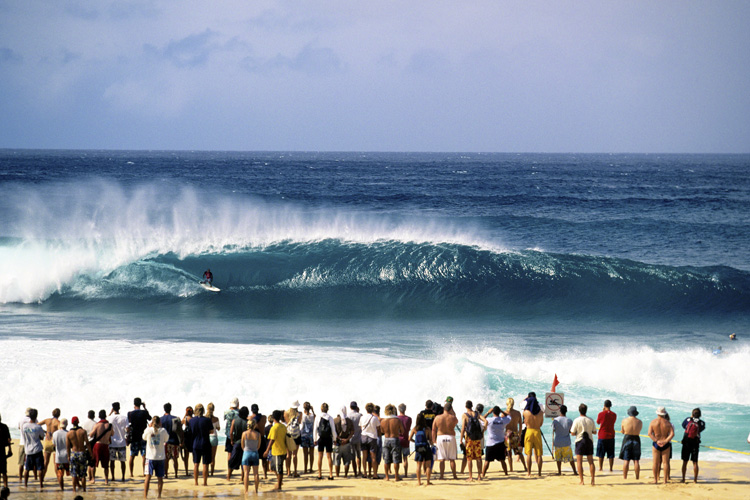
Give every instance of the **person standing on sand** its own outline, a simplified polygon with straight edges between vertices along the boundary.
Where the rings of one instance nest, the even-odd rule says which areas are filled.
[[[44,464],[44,474],[46,475],[52,454],[54,453],[54,445],[52,438],[53,433],[59,429],[60,423],[59,418],[61,413],[59,408],[55,408],[52,413],[52,417],[43,420],[38,424],[46,427],[46,434],[43,442]]]
[[[563,461],[570,462],[574,475],[577,475],[573,454],[571,447],[571,436],[570,432],[573,422],[566,416],[567,412],[567,405],[561,405],[560,410],[560,416],[556,417],[552,422],[553,445],[554,453],[554,457],[557,464],[558,471],[558,475],[561,475],[561,465]]]
[[[602,472],[605,454],[609,460],[610,472],[612,472],[615,453],[615,432],[614,427],[616,422],[617,416],[611,409],[612,403],[608,398],[604,403],[603,411],[598,414],[597,423],[599,426],[597,446],[596,454],[599,459],[599,471]]]
[[[192,447],[194,467],[193,473],[194,477],[194,484],[198,486],[198,473],[199,465],[202,461],[203,465],[202,470],[203,486],[207,486],[208,471],[212,458],[212,450],[210,440],[210,434],[213,429],[213,425],[210,419],[205,416],[205,407],[200,403],[194,406],[195,416],[190,420],[189,424],[193,439]]]
[[[61,491],[64,491],[64,478],[66,473],[70,472],[69,459],[67,449],[67,431],[68,421],[64,418],[60,420],[60,424],[58,430],[52,435],[52,439],[55,450],[54,459],[56,473]]]
[[[700,408],[695,408],[692,412],[691,416],[687,418],[682,422],[682,426],[685,431],[682,441],[682,448],[681,457],[683,462],[682,467],[682,482],[685,482],[687,464],[688,460],[693,462],[694,480],[696,484],[699,471],[698,459],[700,444],[700,435],[705,429],[705,423],[701,418],[701,412]]]
[[[29,413],[30,422],[25,423],[21,429],[24,435],[26,459],[24,479],[24,487],[28,487],[28,482],[29,472],[32,470],[39,472],[40,488],[43,489],[44,471],[44,464],[42,440],[45,436],[45,432],[37,422],[38,411],[32,408]]]
[[[484,467],[482,471],[482,478],[486,477],[490,462],[495,461],[499,461],[506,476],[508,475],[506,460],[507,455],[505,442],[506,426],[511,421],[510,417],[497,406],[495,406],[484,415],[487,423],[487,443]]]
[[[345,477],[348,477],[349,468],[354,459],[350,442],[354,432],[354,427],[352,421],[347,416],[347,412],[346,407],[342,407],[339,414],[334,420],[336,432],[338,436],[333,448],[336,477],[340,476],[340,468],[343,462],[344,467]]]
[[[86,492],[87,467],[88,463],[86,455],[91,452],[87,431],[79,426],[79,418],[75,416],[70,420],[73,426],[66,436],[66,446],[68,455],[70,462],[70,472],[73,479],[73,492],[75,493],[79,486]]]
[[[360,421],[362,416],[356,402],[352,401],[350,404],[350,410],[346,416],[352,421],[354,431],[350,442],[353,455],[353,470],[355,478],[362,474],[362,461],[361,457],[362,451],[362,431],[360,427]]]
[[[141,398],[134,398],[134,410],[127,414],[128,421],[131,428],[131,437],[129,466],[130,476],[133,479],[133,469],[135,456],[140,454],[142,458],[142,467],[145,467],[146,442],[142,440],[143,433],[147,427],[151,417],[146,407],[146,404],[142,402]]]
[[[157,498],[161,498],[164,478],[166,457],[165,446],[169,438],[169,433],[162,426],[159,416],[154,416],[149,427],[143,432],[142,437],[146,444],[146,467],[144,470],[144,499],[148,496],[150,481],[154,474],[157,478],[158,483],[157,490]]]
[[[543,450],[541,431],[541,427],[544,419],[544,415],[533,391],[526,400],[526,408],[523,412],[524,422],[526,426],[526,430],[524,440],[524,450],[527,456],[526,461],[527,477],[531,477],[531,471],[532,453],[536,455],[536,460],[538,467],[538,475],[541,476],[543,460],[542,458]]]
[[[327,413],[329,408],[327,403],[321,404],[321,414],[317,416],[314,426],[313,434],[318,451],[318,479],[322,479],[322,467],[323,453],[326,453],[329,469],[329,480],[333,480],[333,471],[332,458],[333,444],[338,438],[335,425],[335,420]]]
[[[668,484],[670,473],[670,455],[672,446],[671,441],[674,436],[674,428],[667,419],[667,413],[665,407],[659,407],[656,412],[657,418],[651,421],[648,431],[648,436],[653,440],[653,468],[654,484],[658,484],[661,474],[662,465],[664,466],[665,478],[664,482]]]
[[[120,403],[115,401],[109,414],[109,420],[113,428],[113,432],[109,448],[110,457],[110,470],[112,479],[115,480],[115,465],[118,461],[121,466],[121,481],[125,481],[126,464],[127,456],[126,429],[128,425],[128,421],[127,416],[120,414]]]
[[[301,433],[300,424],[301,416],[298,410],[299,405],[299,401],[294,401],[288,410],[284,411],[284,421],[287,426],[287,447],[288,451],[286,468],[288,477],[300,477],[298,470],[298,454],[301,443]]]
[[[584,485],[583,458],[585,455],[589,464],[591,478],[591,486],[595,485],[595,473],[596,469],[593,458],[594,451],[593,442],[593,437],[596,432],[596,424],[592,419],[586,416],[588,406],[583,403],[579,405],[579,412],[580,416],[574,420],[571,428],[570,433],[576,437],[575,442],[575,452],[577,461],[578,473],[580,481],[580,485]]]
[[[643,426],[643,422],[637,418],[638,412],[636,406],[632,406],[627,410],[628,417],[621,422],[621,430],[623,437],[619,458],[624,461],[623,468],[623,478],[627,479],[630,463],[632,460],[634,463],[634,470],[636,479],[639,479],[640,471],[641,445],[640,433]]]
[[[233,449],[233,445],[231,441],[230,434],[232,421],[239,415],[239,400],[235,396],[230,403],[230,408],[224,412],[225,430],[225,450],[227,454],[227,462],[230,461]]]
[[[369,477],[372,479],[380,479],[376,474],[378,433],[380,426],[380,420],[375,414],[375,405],[370,402],[365,407],[366,415],[362,416],[360,422],[360,426],[362,433],[362,450],[363,454],[362,461],[363,468],[362,475],[363,478]]]
[[[399,474],[399,469],[402,458],[402,454],[400,442],[400,438],[406,434],[401,421],[396,414],[396,407],[389,403],[385,408],[385,418],[381,420],[381,428],[383,435],[383,453],[385,476],[385,480],[390,480],[390,467],[393,463],[394,469],[395,481],[401,481]]]
[[[506,426],[506,444],[508,455],[508,465],[510,472],[513,472],[513,455],[515,454],[517,462],[520,462],[526,472],[526,465],[523,453],[523,442],[521,439],[521,433],[522,415],[519,411],[514,409],[514,399],[509,397],[506,401],[506,414],[511,417],[511,421]]]
[[[0,476],[2,476],[3,485],[7,488],[8,484],[7,458],[12,456],[12,442],[9,429],[7,425],[2,423],[2,420],[0,416]],[[7,447],[7,453],[5,452]]]
[[[314,444],[313,431],[315,420],[315,414],[310,403],[305,401],[303,404],[303,412],[301,420],[301,445],[303,452],[303,473],[313,472],[314,464]]]
[[[91,435],[92,430],[96,425],[96,419],[95,421],[96,414],[94,410],[89,410],[87,413],[87,420],[81,424],[81,427],[88,433],[89,437],[90,446],[92,450],[92,455],[88,457],[88,482],[93,483],[95,479],[95,460],[93,456],[93,447],[95,443],[92,442],[93,438]]]
[[[239,411],[238,415],[233,419],[230,428],[229,439],[232,445],[232,452],[229,460],[227,464],[227,480],[230,480],[234,470],[240,470],[242,457],[244,453],[241,444],[241,438],[243,434],[247,429],[248,419],[250,413],[247,407],[243,406]],[[244,474],[244,468],[240,474]]]
[[[449,461],[451,469],[453,475],[453,479],[458,479],[456,473],[457,445],[455,435],[455,428],[459,421],[453,413],[452,407],[452,403],[446,403],[444,407],[444,412],[436,417],[433,422],[432,437],[432,442],[437,446],[437,459],[440,463],[440,480],[444,479],[445,461]]]
[[[167,431],[168,435],[168,439],[165,445],[165,464],[164,477],[168,479],[169,465],[171,459],[173,462],[176,479],[178,476],[181,438],[183,434],[182,425],[179,418],[171,415],[172,405],[168,402],[163,405],[165,414],[160,419],[160,424],[163,429]]]
[[[482,444],[483,430],[482,421],[486,422],[483,416],[473,409],[473,401],[467,400],[465,404],[466,412],[462,415],[461,426],[461,441],[465,448],[465,458],[468,463],[469,473],[469,477],[466,481],[473,482],[473,461],[477,462],[477,479],[482,480]]]
[[[18,428],[20,434],[18,450],[19,479],[19,481],[22,481],[24,476],[25,462],[25,441],[22,429],[24,424],[30,421],[29,415],[31,408],[27,407],[25,411],[25,415],[23,419],[19,421]],[[37,472],[38,471],[34,471],[36,479]]]
[[[416,418],[415,427],[410,431],[409,440],[415,442],[415,459],[417,470],[417,477],[418,485],[422,485],[421,479],[422,473],[426,474],[427,485],[431,485],[430,479],[432,470],[431,464],[432,462],[432,433],[430,429],[426,424],[426,420],[423,414],[419,413]]]
[[[245,492],[247,495],[249,484],[249,476],[251,469],[254,475],[254,483],[255,493],[258,494],[259,480],[259,473],[258,471],[259,459],[260,434],[257,430],[255,421],[251,419],[248,422],[247,431],[244,432],[241,439],[241,443],[243,451],[242,463],[243,471],[243,481]]]
[[[216,456],[218,448],[218,433],[220,429],[220,419],[214,415],[215,410],[215,406],[212,402],[208,402],[206,417],[211,420],[213,429],[209,437],[212,450],[212,457],[210,471],[210,475],[213,476],[214,474],[216,462]]]
[[[183,428],[182,453],[182,457],[186,475],[189,475],[188,465],[190,454],[192,453],[193,439],[193,435],[189,423],[192,419],[194,415],[194,410],[191,406],[187,406],[185,411],[185,415],[181,421]]]
[[[94,460],[93,475],[95,479],[96,468],[100,463],[104,470],[105,480],[105,484],[109,485],[109,446],[114,427],[106,420],[107,414],[103,408],[99,413],[100,420],[95,425],[89,435],[90,439],[94,443],[92,452]]]
[[[402,454],[404,470],[403,478],[408,477],[408,458],[410,454],[409,437],[413,419],[405,414],[406,408],[406,404],[402,403],[398,405],[399,416],[398,417],[402,424],[404,429],[404,434],[400,439],[400,443],[402,450]]]
[[[287,453],[286,440],[286,435],[287,431],[286,426],[282,423],[283,417],[283,411],[279,410],[274,410],[272,415],[274,423],[268,435],[268,445],[266,450],[264,456],[272,460],[277,479],[277,483],[272,491],[281,491],[284,472],[284,465]],[[329,454],[329,465],[330,463],[330,452]],[[327,410],[327,405],[324,404]],[[332,474],[330,479],[333,479]]]

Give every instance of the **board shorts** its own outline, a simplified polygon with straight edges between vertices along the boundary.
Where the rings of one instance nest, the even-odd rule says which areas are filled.
[[[526,431],[524,441],[524,450],[526,455],[530,455],[534,450],[540,458],[543,453],[543,448],[541,432],[537,429],[527,428]]]
[[[641,458],[641,441],[639,436],[629,435],[624,435],[619,456],[619,459],[625,461],[639,461]]]
[[[521,440],[520,436],[517,432],[508,430],[506,433],[506,448],[509,453],[512,452],[518,455],[523,453],[523,444]]]
[[[584,432],[584,437],[575,443],[575,454],[578,456],[592,456],[594,452],[593,442],[591,438]]]
[[[25,468],[25,456],[26,458],[25,450],[25,446],[23,445],[19,445],[18,450],[18,466],[24,466]]]
[[[44,461],[43,452],[32,454],[26,456],[25,469],[29,471],[33,471],[34,470],[39,471],[43,470],[44,466]]]
[[[60,471],[60,474],[66,474],[64,473],[70,474],[70,464],[68,463],[57,463],[56,466],[56,471]]]
[[[241,466],[258,466],[260,460],[259,455],[257,451],[244,451],[241,461]]]
[[[88,461],[85,452],[71,452],[70,457],[70,473],[73,478],[85,478],[87,473],[87,465]]]
[[[467,439],[465,449],[465,458],[468,460],[477,460],[482,458],[482,440],[475,440]]]
[[[146,451],[146,442],[143,440],[137,440],[130,443],[130,456],[136,456],[139,454],[145,457]]]
[[[457,459],[457,448],[455,436],[447,435],[437,436],[436,444],[437,450],[437,461],[450,460],[452,461]]]
[[[144,475],[154,476],[158,478],[163,478],[165,475],[165,460],[153,460],[147,459],[144,470]]]
[[[378,448],[377,439],[367,436],[362,436],[361,448],[363,452],[364,451],[376,453]]]
[[[106,469],[109,465],[109,445],[100,443],[96,443],[93,449],[94,467],[100,465]]]
[[[700,445],[700,440],[693,438],[693,439],[685,437],[682,441],[682,446],[681,457],[683,461],[687,461],[698,462],[699,451]]]
[[[274,471],[279,475],[283,475],[285,461],[286,459],[286,455],[272,455],[271,462],[271,466]]]
[[[336,446],[334,448],[334,465],[339,466],[343,465],[348,466],[350,465],[354,457],[351,444],[347,443],[342,445]]]
[[[109,459],[111,463],[117,461],[121,462],[125,462],[127,457],[127,451],[126,447],[115,447],[109,446]]]
[[[193,448],[193,464],[200,464],[202,459],[204,465],[208,465],[212,463],[212,449],[209,445],[209,447],[199,448]]]
[[[487,462],[498,461],[505,461],[507,454],[506,445],[504,441],[491,446],[488,446],[486,449],[485,458]]]
[[[402,454],[401,449],[400,442],[398,438],[384,438],[383,443],[382,452],[385,465],[396,464],[400,464],[402,461]]]
[[[180,445],[176,444],[171,444],[167,443],[165,446],[165,460],[176,459],[180,457]]]
[[[600,458],[604,458],[605,456],[610,459],[613,459],[615,456],[615,438],[609,439],[598,439],[597,444],[596,456]]]
[[[567,462],[572,463],[574,460],[573,452],[570,446],[563,446],[559,447],[554,447],[554,460],[557,462]]]

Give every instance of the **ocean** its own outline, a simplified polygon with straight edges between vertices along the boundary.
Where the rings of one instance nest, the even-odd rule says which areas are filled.
[[[664,405],[677,426],[697,406],[707,422],[703,445],[748,452],[750,389],[746,376],[750,355],[750,155],[641,155],[99,151],[0,150],[0,382],[0,414],[13,431],[27,406],[38,408],[43,419],[57,406],[67,418],[141,397],[155,414],[167,400],[176,408],[213,401],[221,413],[235,395],[243,406],[258,403],[264,413],[299,402],[328,403],[334,411],[350,403],[407,404],[407,414],[416,415],[427,399],[504,405],[505,399],[548,392],[556,373],[571,417],[583,401],[594,416],[609,398],[619,419],[636,404],[646,425]],[[748,461],[750,456],[706,448],[705,459]],[[221,292],[207,292],[197,282],[209,267]]]

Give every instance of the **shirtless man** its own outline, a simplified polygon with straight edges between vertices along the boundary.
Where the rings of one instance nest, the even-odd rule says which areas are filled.
[[[527,477],[531,477],[531,471],[532,453],[536,455],[536,461],[538,465],[538,475],[541,476],[542,470],[542,460],[543,448],[542,443],[541,428],[544,418],[544,414],[535,396],[529,396],[527,399],[527,406],[523,413],[524,421],[526,425],[526,430],[524,442],[524,449],[527,455],[526,462]]]
[[[482,448],[483,428],[487,425],[485,417],[479,412],[474,410],[472,401],[468,400],[465,405],[467,411],[462,415],[461,426],[461,440],[465,445],[464,459],[468,462],[469,474],[467,481],[471,482],[474,480],[473,475],[473,462],[476,461],[477,465],[477,479],[482,480]]]
[[[91,442],[95,443],[93,446],[94,468],[93,480],[95,480],[95,475],[96,467],[100,465],[104,468],[105,484],[109,485],[109,462],[110,458],[109,447],[113,433],[113,427],[106,419],[107,415],[106,411],[102,409],[99,413],[99,421],[97,422],[89,435]]]
[[[396,407],[389,403],[385,408],[385,417],[381,421],[381,429],[383,433],[383,457],[385,465],[385,480],[390,480],[390,465],[394,463],[395,477],[395,481],[401,481],[399,474],[399,470],[402,459],[402,452],[399,438],[405,434],[403,424],[396,414]]]
[[[512,419],[506,426],[506,439],[508,458],[508,464],[510,472],[513,472],[513,463],[512,456],[514,453],[526,472],[527,470],[523,455],[523,443],[521,440],[521,432],[522,414],[517,410],[513,409],[514,405],[514,398],[508,398],[506,402],[506,414]]]
[[[648,435],[653,441],[653,468],[654,484],[658,484],[661,472],[662,463],[664,465],[665,477],[665,485],[668,481],[670,473],[670,463],[669,459],[671,448],[671,441],[674,436],[674,430],[670,422],[665,418],[667,414],[665,407],[659,407],[657,410],[657,418],[651,421],[649,426]]]
[[[455,436],[455,428],[459,421],[454,414],[452,408],[452,403],[446,403],[443,413],[436,417],[433,422],[432,435],[433,441],[436,445],[437,449],[437,459],[440,463],[440,479],[444,479],[445,465],[445,461],[449,460],[453,478],[457,479],[455,462],[457,457],[457,448]]]
[[[52,413],[52,417],[43,420],[38,424],[46,427],[46,433],[43,441],[44,463],[43,473],[46,475],[51,457],[55,450],[54,443],[51,436],[60,428],[60,423],[59,419],[61,412],[59,408],[55,408]]]
[[[623,468],[623,478],[627,479],[631,459],[634,463],[635,478],[639,480],[640,468],[639,462],[641,455],[641,448],[640,433],[643,426],[643,422],[637,418],[638,412],[636,406],[631,406],[628,410],[628,418],[624,419],[621,424],[621,431],[623,438],[619,458],[624,461]]]
[[[78,417],[74,417],[70,420],[73,426],[66,436],[67,451],[70,462],[70,470],[73,481],[73,491],[76,492],[79,484],[85,493],[86,490],[87,459],[86,452],[91,450],[88,438],[88,434],[83,428],[79,427],[79,421]]]

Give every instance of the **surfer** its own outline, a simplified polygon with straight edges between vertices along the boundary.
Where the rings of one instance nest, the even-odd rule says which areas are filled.
[[[208,285],[212,285],[213,278],[213,274],[211,273],[210,269],[207,269],[203,274],[204,283],[207,283]]]
[[[729,336],[730,340],[734,341],[735,340],[737,339],[736,334],[737,333],[731,333]]]

